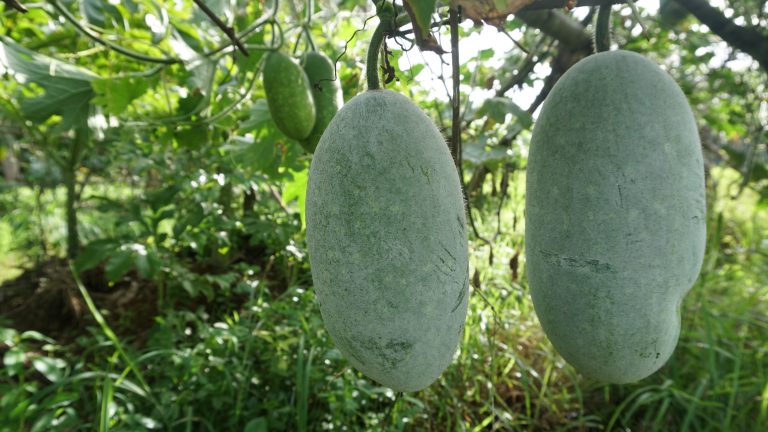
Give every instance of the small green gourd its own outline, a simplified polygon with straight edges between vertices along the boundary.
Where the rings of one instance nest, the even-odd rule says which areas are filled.
[[[308,137],[315,123],[316,111],[310,88],[309,80],[304,71],[295,61],[283,53],[275,51],[268,54],[263,68],[263,81],[268,107],[273,120],[280,131],[290,138],[297,140],[302,140]]]

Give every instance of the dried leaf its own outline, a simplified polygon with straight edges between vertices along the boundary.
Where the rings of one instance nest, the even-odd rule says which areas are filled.
[[[503,25],[508,15],[512,14],[535,1],[533,0],[452,0],[452,8],[457,5],[461,6],[463,17],[471,19],[477,24],[483,23],[494,26],[499,27]]]

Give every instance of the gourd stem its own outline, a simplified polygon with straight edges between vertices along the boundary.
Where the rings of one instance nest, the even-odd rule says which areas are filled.
[[[595,52],[600,52],[609,51],[611,42],[610,37],[610,21],[611,5],[601,5],[597,15],[595,27],[595,38],[594,42]]]
[[[379,55],[385,36],[393,31],[396,14],[392,5],[387,0],[383,0],[376,4],[379,23],[374,32],[371,38],[369,48],[367,55],[366,70],[368,90],[373,90],[380,89],[379,73],[378,68]]]
[[[385,34],[384,29],[385,25],[383,19],[376,28],[371,38],[369,49],[367,54],[366,69],[368,90],[373,90],[380,89],[380,84],[378,66],[379,55]]]

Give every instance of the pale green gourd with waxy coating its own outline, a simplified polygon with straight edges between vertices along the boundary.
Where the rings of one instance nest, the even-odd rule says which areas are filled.
[[[680,328],[679,308],[683,298],[698,276],[705,248],[705,196],[703,163],[696,123],[685,96],[670,76],[649,60],[632,52],[615,51],[596,54],[577,63],[559,80],[545,102],[533,132],[527,171],[526,224],[526,254],[530,287],[535,309],[546,333],[559,353],[581,373],[605,382],[622,383],[635,381],[652,374],[668,360],[676,345]]]
[[[462,333],[468,300],[468,261],[464,206],[458,176],[445,141],[431,120],[406,97],[388,90],[370,90],[353,98],[336,115],[322,136],[311,163],[306,200],[307,237],[313,281],[325,325],[336,345],[352,365],[374,380],[397,391],[415,391],[430,385],[450,363]]]

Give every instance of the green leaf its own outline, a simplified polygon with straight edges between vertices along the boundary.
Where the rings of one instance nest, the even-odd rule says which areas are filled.
[[[178,32],[174,31],[169,41],[171,46],[179,58],[181,58],[184,66],[188,74],[187,81],[187,87],[192,90],[197,89],[204,95],[208,95],[216,69],[216,63],[209,58],[204,56],[188,44],[186,40]]]
[[[25,358],[25,352],[19,347],[17,346],[12,348],[6,352],[3,358],[3,363],[7,371],[7,376],[13,376],[17,374],[22,371]]]
[[[14,346],[16,342],[17,337],[19,336],[17,330],[10,328],[0,327],[0,342],[10,347]]]
[[[259,137],[255,138],[250,136],[233,136],[228,143],[221,147],[225,153],[230,153],[234,160],[240,164],[256,171],[273,171],[277,164],[278,150],[277,152],[276,134],[271,128],[265,127]]]
[[[420,29],[425,34],[430,32],[431,17],[435,10],[436,6],[436,0],[404,0],[404,2],[407,6],[407,11],[412,20],[412,24]]]
[[[140,414],[132,413],[130,414],[126,414],[124,417],[127,424],[130,420],[130,423],[135,423],[140,424],[144,428],[148,430],[157,429],[161,428],[162,424],[151,418]]]
[[[512,114],[524,128],[530,127],[533,123],[533,118],[530,114],[512,101],[511,99],[503,97],[494,97],[485,101],[481,107],[476,114],[477,119],[486,115],[498,123],[505,123],[507,114]]]
[[[180,115],[186,116],[198,113],[204,108],[207,101],[202,92],[198,89],[193,89],[188,95],[179,99],[177,112]]]
[[[134,100],[145,94],[149,87],[149,82],[146,78],[140,77],[121,77],[117,78],[109,78],[94,80],[92,86],[96,94],[93,103],[101,105],[105,107],[107,112],[118,115],[122,113],[130,104]]]
[[[306,193],[308,178],[308,169],[299,172],[289,171],[293,179],[285,183],[282,198],[287,203],[293,200],[296,200],[299,207],[302,229],[306,228],[305,211]]]
[[[57,358],[43,357],[37,357],[32,360],[33,367],[50,381],[55,383],[61,380],[64,376],[64,370],[67,366],[65,361]]]
[[[434,13],[436,6],[436,0],[404,0],[404,6],[411,20],[417,45],[423,50],[428,50],[440,53],[444,52],[434,37],[430,32],[432,14]]]
[[[171,185],[166,187],[146,192],[146,200],[154,212],[156,212],[160,209],[172,203],[175,196],[180,192],[181,188],[177,185]]]
[[[106,275],[109,281],[115,282],[124,276],[134,265],[134,255],[131,250],[127,250],[124,248],[113,255],[112,255],[106,263],[105,270]]]
[[[267,419],[263,417],[259,417],[249,421],[244,428],[243,432],[268,432],[268,426]]]
[[[271,121],[271,117],[266,99],[259,99],[252,105],[248,111],[249,117],[241,123],[239,128],[242,133],[249,132],[258,128],[264,124]]]
[[[500,146],[493,146],[486,150],[486,145],[480,142],[475,142],[464,145],[462,151],[462,158],[467,161],[477,165],[498,163],[512,158],[511,151],[509,148]]]
[[[207,143],[209,142],[209,129],[207,125],[198,123],[196,123],[190,126],[182,126],[177,129],[174,134],[176,140],[180,148],[186,148],[199,149]]]
[[[124,19],[118,8],[106,1],[100,0],[82,0],[80,9],[81,13],[85,18],[88,23],[102,28],[106,28],[108,23],[106,18],[110,17],[113,18],[116,22],[120,22]]]
[[[42,122],[54,115],[60,115],[62,119],[62,126],[67,128],[77,125],[83,125],[87,121],[89,104],[95,93],[90,83],[99,77],[88,70],[33,52],[16,44],[7,37],[0,37],[0,63],[15,75],[21,82],[32,82],[41,86],[44,90],[44,94],[30,99],[26,98],[21,101],[21,109],[23,114],[31,120],[38,122]]]
[[[97,240],[90,243],[78,253],[78,255],[75,261],[75,266],[77,270],[82,272],[95,267],[102,262],[105,258],[113,253],[119,247],[113,240],[105,239],[101,240]]]
[[[141,276],[148,278],[155,276],[161,267],[161,261],[157,253],[153,250],[150,249],[140,253],[135,254],[134,265]]]
[[[230,272],[216,275],[205,275],[204,277],[209,283],[218,285],[222,289],[228,288],[233,285],[235,281],[237,281],[239,277],[237,273]]]
[[[31,330],[30,331],[26,331],[21,334],[20,337],[21,340],[33,340],[41,342],[46,342],[50,344],[56,343],[53,339],[45,336],[39,332]]]

